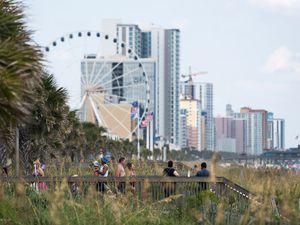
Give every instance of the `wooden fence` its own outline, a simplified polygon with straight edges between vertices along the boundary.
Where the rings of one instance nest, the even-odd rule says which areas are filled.
[[[212,192],[219,196],[234,195],[237,200],[247,200],[252,198],[251,194],[247,190],[240,186],[223,177],[217,177],[213,180],[209,178],[197,177],[170,177],[152,176],[122,177],[107,177],[105,178],[88,176],[84,177],[38,177],[29,176],[20,178],[12,177],[5,177],[0,178],[0,183],[9,184],[12,188],[17,183],[22,183],[30,186],[36,189],[42,189],[47,187],[48,189],[53,190],[66,181],[70,189],[71,193],[78,194],[85,194],[92,189],[101,192],[106,192],[110,191],[114,193],[119,193],[132,192],[141,200],[150,199],[148,200],[157,201],[172,195],[194,196],[202,191],[207,190]]]

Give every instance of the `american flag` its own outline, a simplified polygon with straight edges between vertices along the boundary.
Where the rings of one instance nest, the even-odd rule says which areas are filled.
[[[153,112],[149,114],[148,114],[144,120],[142,121],[141,126],[143,128],[147,127],[149,123],[149,122],[153,120],[153,116],[154,116]]]
[[[131,119],[133,120],[137,118],[138,110],[138,103],[139,102],[135,101],[130,104],[132,104],[131,115]]]

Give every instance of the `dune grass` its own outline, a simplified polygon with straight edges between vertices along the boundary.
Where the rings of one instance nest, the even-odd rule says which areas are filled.
[[[222,168],[216,166],[212,175],[224,176],[246,188],[256,195],[252,201],[244,202],[235,195],[229,193],[222,197],[218,197],[210,191],[202,191],[197,196],[187,197],[180,195],[167,198],[157,202],[145,201],[139,201],[135,195],[130,192],[124,195],[109,193],[104,195],[95,191],[92,185],[85,196],[73,196],[67,183],[63,183],[52,190],[37,193],[28,186],[18,185],[13,190],[8,184],[2,184],[0,188],[0,224],[124,224],[246,224],[299,224],[300,214],[298,203],[300,196],[300,173],[282,170],[268,170],[264,169],[258,170],[239,167]],[[140,173],[150,174],[154,170],[145,164],[140,166]],[[76,169],[69,171],[65,171],[63,175],[70,175],[80,169]],[[82,169],[82,175],[89,174],[89,170]],[[157,173],[162,168],[157,167]]]

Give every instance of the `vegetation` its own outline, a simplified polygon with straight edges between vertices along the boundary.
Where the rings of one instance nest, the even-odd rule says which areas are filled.
[[[30,110],[35,99],[34,88],[39,85],[40,79],[39,73],[42,69],[41,62],[41,55],[39,49],[35,46],[31,44],[30,32],[26,27],[24,23],[24,15],[19,4],[13,1],[7,1],[1,0],[0,3],[0,151],[0,166],[5,163],[9,150],[8,145],[13,137],[15,127],[20,123],[25,122],[30,114]]]
[[[240,198],[232,192],[228,192],[222,197],[217,196],[209,190],[199,192],[196,196],[187,197],[177,195],[154,202],[148,200],[140,201],[130,192],[124,195],[116,194],[109,192],[104,195],[96,193],[93,184],[87,190],[85,195],[72,195],[68,186],[65,182],[51,190],[37,193],[28,186],[18,185],[16,189],[12,191],[11,186],[2,185],[0,189],[0,221],[6,224],[86,224],[89,220],[93,224],[204,224],[298,224],[299,218],[298,202],[300,189],[299,185],[300,174],[281,171],[273,171],[242,168],[222,168],[222,173],[218,168],[217,175],[225,175],[244,183],[255,195],[252,201],[248,202]],[[150,170],[148,164],[139,165],[144,172]]]
[[[24,23],[24,15],[18,3],[13,1],[0,1],[0,73],[1,77],[0,82],[0,124],[1,134],[5,136],[4,133],[8,127],[17,125],[18,123],[26,121],[27,117],[30,113],[31,106],[35,99],[34,87],[39,86],[40,74],[42,69],[41,64],[41,55],[39,50],[36,46],[31,44],[30,32],[26,27]]]
[[[258,217],[262,217],[261,219],[267,215],[274,214],[274,211],[278,210],[278,213],[290,223],[288,224],[297,224],[300,219],[299,207],[300,193],[300,173],[291,170],[263,169],[258,169],[239,167],[232,167],[228,168],[219,168],[217,174],[227,177],[229,179],[234,181],[255,195],[255,200],[261,203],[261,205],[255,208]]]
[[[36,192],[28,186],[17,184],[14,190],[10,184],[0,184],[0,224],[200,224],[299,224],[300,174],[295,172],[276,170],[259,170],[243,168],[223,168],[216,170],[214,166],[211,171],[213,175],[222,175],[240,184],[255,194],[254,199],[247,204],[242,204],[241,200],[229,194],[222,198],[209,191],[203,191],[192,197],[186,198],[175,196],[156,202],[139,202],[134,194],[120,195],[111,194],[103,195],[94,192],[92,188],[86,196],[72,196],[68,186],[64,183],[54,189],[40,193]],[[58,87],[53,76],[45,72],[42,63],[42,54],[31,38],[31,32],[24,23],[24,16],[20,2],[12,0],[0,0],[0,165],[4,165],[7,158],[14,151],[15,130],[20,130],[20,136],[21,158],[24,163],[23,171],[29,173],[32,160],[38,157],[48,160],[78,161],[82,158],[94,157],[99,153],[110,154],[116,157],[125,156],[130,157],[136,154],[136,144],[126,140],[111,140],[105,136],[106,130],[93,124],[79,122],[76,111],[71,111],[67,105],[67,93],[65,89]],[[186,160],[192,155],[188,149],[179,152],[167,149],[169,159]],[[149,168],[148,163],[136,162],[138,174],[148,175],[153,174],[157,168]],[[142,146],[141,156],[146,159],[151,156],[151,152]],[[157,159],[161,157],[160,149],[155,149],[152,156]],[[80,175],[88,174],[89,170],[84,170]],[[79,171],[70,171],[70,175]]]

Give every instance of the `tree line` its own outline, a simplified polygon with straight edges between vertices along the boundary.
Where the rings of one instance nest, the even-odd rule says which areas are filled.
[[[43,65],[44,59],[40,47],[36,44],[32,38],[32,31],[27,27],[25,22],[26,18],[23,11],[24,5],[18,1],[12,0],[1,0],[0,3],[0,162],[3,167],[8,158],[14,159],[13,155],[15,150],[16,130],[19,131],[20,158],[23,165],[23,169],[27,171],[29,166],[34,159],[39,158],[50,160],[60,158],[67,158],[72,161],[81,159],[94,154],[100,151],[108,151],[117,158],[119,155],[126,156],[130,156],[136,153],[136,149],[133,143],[128,140],[112,140],[105,136],[106,129],[91,123],[81,123],[78,118],[78,111],[71,110],[67,104],[68,94],[66,89],[58,86],[53,75],[48,73]]]

